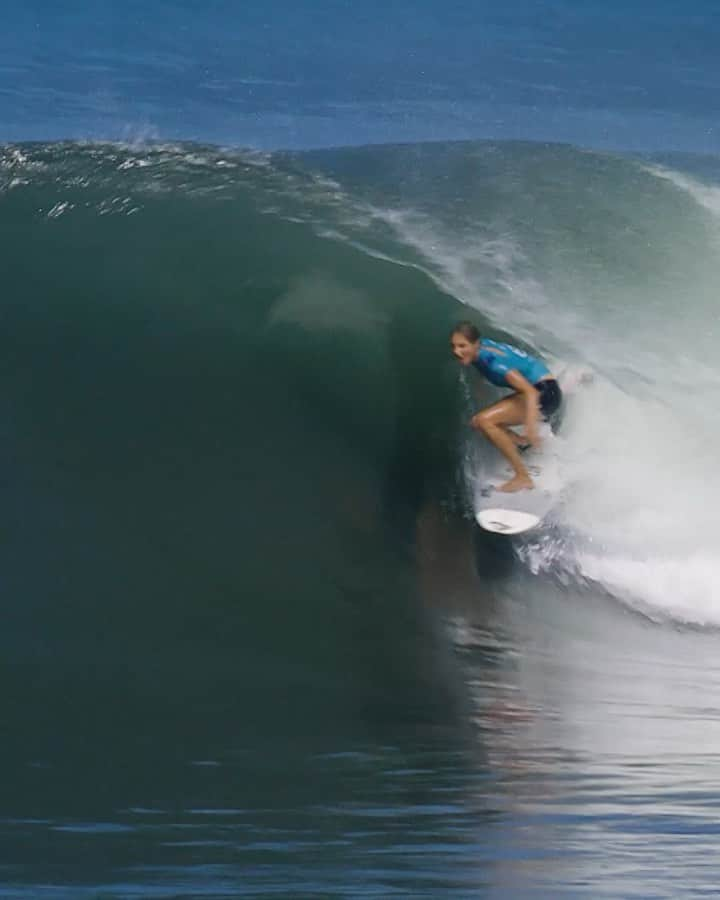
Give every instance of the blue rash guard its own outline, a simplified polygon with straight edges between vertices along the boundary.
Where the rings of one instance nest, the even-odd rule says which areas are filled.
[[[497,342],[489,339],[482,339],[477,359],[472,363],[486,378],[494,384],[501,387],[509,387],[506,380],[507,373],[514,370],[518,372],[532,385],[551,374],[548,369],[542,361],[509,344]]]

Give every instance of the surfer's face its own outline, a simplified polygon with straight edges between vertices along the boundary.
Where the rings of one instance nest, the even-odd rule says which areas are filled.
[[[464,365],[469,365],[476,359],[479,349],[479,341],[472,342],[460,333],[456,333],[451,336],[451,348],[454,356]]]

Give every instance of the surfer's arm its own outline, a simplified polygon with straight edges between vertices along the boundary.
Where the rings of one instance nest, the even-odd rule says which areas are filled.
[[[536,444],[538,439],[537,426],[539,415],[539,402],[538,392],[532,384],[518,371],[514,369],[507,372],[506,377],[506,383],[525,398],[526,404],[526,415],[525,426],[527,439],[534,445]]]

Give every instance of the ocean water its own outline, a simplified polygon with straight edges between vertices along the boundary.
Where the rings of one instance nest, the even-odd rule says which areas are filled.
[[[718,113],[720,17],[712,0],[693,0],[680,6],[671,0],[609,0],[605,3],[519,0],[494,3],[483,0],[367,2],[262,0],[162,0],[156,2],[97,0],[90,5],[76,0],[6,0],[0,46],[0,140],[97,139],[181,139],[267,149],[475,138],[562,141],[608,149],[719,152]]]
[[[0,361],[1,532],[0,898],[554,898],[671,898],[718,895],[720,732],[718,473],[720,170],[713,127],[718,19],[709,5],[546,6],[418,3],[413,9],[319,3],[305,9],[228,4],[37,4],[9,6],[0,73]],[[453,322],[470,316],[487,334],[534,348],[573,384],[557,445],[565,489],[543,528],[515,541],[482,533],[473,521],[471,479],[488,455],[466,427],[471,411],[497,395],[454,365],[446,343]]]

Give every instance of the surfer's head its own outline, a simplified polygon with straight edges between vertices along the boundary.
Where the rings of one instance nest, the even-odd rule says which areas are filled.
[[[457,323],[450,336],[451,348],[454,356],[464,365],[470,365],[477,359],[480,341],[480,334],[476,326],[468,321]]]

